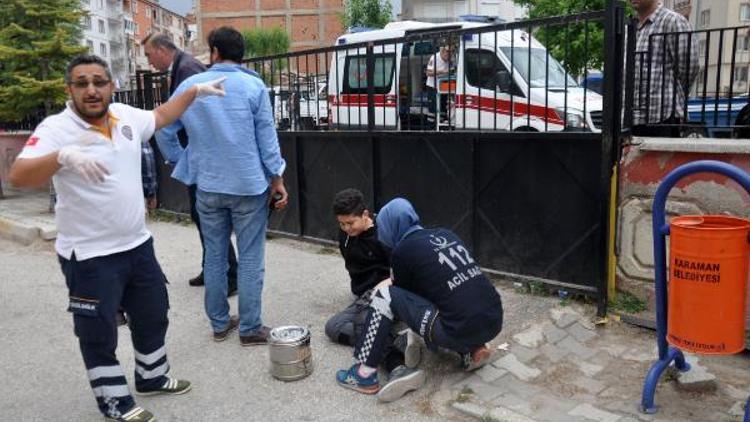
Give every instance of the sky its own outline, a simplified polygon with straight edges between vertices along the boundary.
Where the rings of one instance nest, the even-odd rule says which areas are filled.
[[[160,4],[168,9],[178,13],[184,16],[189,13],[193,5],[193,0],[158,0],[159,4]]]

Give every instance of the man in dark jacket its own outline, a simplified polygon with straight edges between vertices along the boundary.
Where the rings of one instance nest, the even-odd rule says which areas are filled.
[[[178,49],[172,41],[164,34],[157,34],[151,33],[141,41],[149,63],[160,72],[171,71],[169,92],[171,96],[182,81],[195,74],[204,72],[207,68],[193,56]],[[191,218],[198,229],[202,248],[201,273],[188,281],[191,286],[204,286],[203,267],[205,260],[205,251],[203,235],[201,231],[200,220],[196,207],[196,185],[188,185]],[[234,249],[230,241],[228,255],[228,261],[229,267],[227,275],[228,281],[228,292],[230,296],[237,292],[237,262]],[[188,137],[185,131],[181,130],[177,135],[183,148],[188,146]]]
[[[382,208],[376,219],[379,241],[392,250],[391,257],[392,278],[375,285],[363,335],[359,336],[354,354],[355,363],[348,369],[338,371],[337,380],[341,386],[366,394],[373,394],[381,390],[377,377],[377,367],[382,360],[387,347],[388,334],[395,318],[400,319],[421,336],[430,350],[447,349],[459,353],[464,370],[478,369],[488,361],[491,354],[486,344],[501,331],[503,314],[500,296],[481,270],[459,238],[452,231],[441,228],[424,230],[412,205],[406,199],[396,198]],[[397,395],[404,391],[393,391]]]

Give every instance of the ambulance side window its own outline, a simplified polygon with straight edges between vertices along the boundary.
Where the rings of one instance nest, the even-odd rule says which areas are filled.
[[[475,87],[492,91],[505,92],[510,93],[506,91],[501,91],[499,87],[496,87],[496,74],[501,71],[509,72],[494,52],[482,49],[466,49],[464,56],[464,65],[467,84]],[[513,95],[524,95],[517,87],[515,83],[511,83]]]
[[[366,56],[346,56],[344,72],[345,76],[342,92],[346,94],[367,94],[367,60]],[[395,54],[375,54],[374,67],[374,82],[373,86],[375,94],[385,94],[390,92],[395,68]]]

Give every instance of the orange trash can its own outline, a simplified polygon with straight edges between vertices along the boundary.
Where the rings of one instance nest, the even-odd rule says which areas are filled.
[[[741,352],[745,347],[745,324],[748,271],[748,234],[750,230],[750,220],[728,216],[704,215],[700,216],[682,216],[671,219],[670,227],[667,341],[677,348],[694,353],[723,355]]]

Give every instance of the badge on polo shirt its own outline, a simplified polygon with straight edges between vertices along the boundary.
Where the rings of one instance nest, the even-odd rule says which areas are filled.
[[[124,125],[121,130],[122,135],[129,140],[131,140],[132,142],[133,137],[132,128],[128,125]]]
[[[35,146],[38,142],[39,141],[39,137],[35,136],[30,136],[32,137],[29,137],[25,145],[26,146]]]

